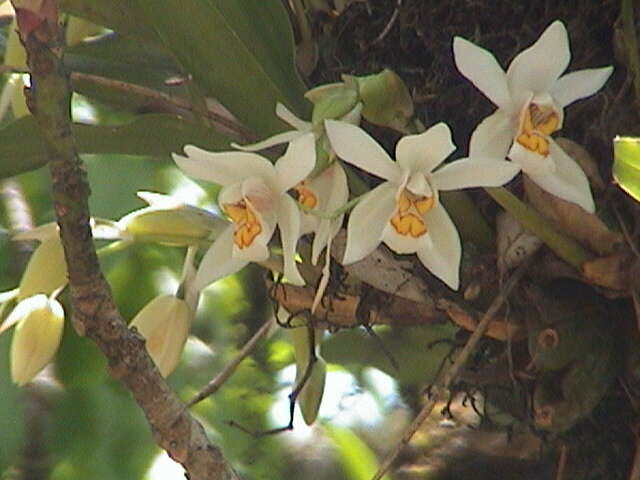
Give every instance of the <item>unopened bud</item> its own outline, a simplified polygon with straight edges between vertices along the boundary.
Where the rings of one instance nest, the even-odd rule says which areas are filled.
[[[146,349],[164,377],[168,376],[176,367],[180,359],[190,328],[192,313],[185,301],[172,295],[163,295],[155,298],[139,311],[129,326],[135,327],[146,340]]]
[[[312,124],[315,126],[322,125],[325,119],[339,119],[350,113],[357,105],[359,100],[358,95],[358,87],[356,83],[352,81],[347,82],[324,85],[308,91],[304,96],[314,104],[312,116]]]
[[[55,234],[44,239],[31,256],[20,282],[19,289],[18,300],[22,300],[37,294],[43,294],[48,295],[61,288],[68,282],[67,271],[62,244],[59,236],[56,232]]]
[[[326,376],[326,362],[319,356],[315,338],[318,332],[314,332],[310,337],[309,327],[301,327],[288,330],[294,347],[294,352],[296,363],[296,377],[295,384],[297,389],[303,380],[311,359],[311,352],[314,351],[315,361],[311,367],[311,371],[306,380],[297,398],[298,403],[304,420],[307,425],[313,424],[317,416],[323,395]],[[314,345],[309,344],[312,336]]]
[[[156,237],[163,243],[175,245],[184,245],[195,244],[208,238],[212,233],[215,235],[228,226],[228,222],[222,218],[203,209],[186,204],[176,199],[166,196],[149,192],[139,192],[139,196],[148,202],[150,206],[133,212],[120,219],[118,225],[125,233],[130,235],[134,238],[138,236],[151,236]]]
[[[43,368],[50,362],[57,350],[62,336],[64,320],[64,310],[58,301],[43,294],[39,294],[20,301],[5,322],[9,324],[17,323],[11,345],[10,357],[11,361],[11,375],[13,382],[21,386],[27,383]]]
[[[379,73],[363,77],[355,77],[359,87],[360,100],[363,104],[362,116],[368,121],[374,124],[389,127],[402,132],[406,131],[407,125],[414,113],[413,101],[407,87],[399,76],[393,71],[386,69]]]

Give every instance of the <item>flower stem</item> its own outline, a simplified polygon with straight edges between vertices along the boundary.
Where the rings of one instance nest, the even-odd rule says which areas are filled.
[[[579,269],[584,263],[593,258],[592,254],[576,241],[565,235],[558,230],[543,217],[534,210],[522,202],[510,192],[502,187],[495,187],[493,188],[485,188],[486,192],[501,206],[508,212],[514,216],[525,228],[533,233],[537,236],[557,255],[571,265]]]
[[[486,249],[492,249],[495,243],[495,237],[493,231],[472,201],[469,195],[463,191],[460,190],[456,191],[445,191],[439,192],[439,196],[440,200],[456,225],[462,237],[469,240]]]

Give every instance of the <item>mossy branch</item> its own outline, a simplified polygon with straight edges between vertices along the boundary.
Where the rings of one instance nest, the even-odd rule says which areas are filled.
[[[27,61],[31,74],[31,88],[26,91],[27,103],[45,137],[52,183],[52,196],[68,267],[74,327],[79,334],[88,336],[97,344],[107,358],[111,374],[124,383],[146,415],[156,442],[175,460],[181,463],[192,480],[214,479],[219,480],[232,480],[238,478],[217,447],[210,443],[203,428],[187,411],[165,381],[146,352],[143,339],[128,329],[115,304],[109,286],[100,270],[89,223],[88,197],[90,190],[86,173],[77,152],[71,132],[70,100],[71,96],[69,78],[62,65],[63,37],[58,21],[56,0],[33,2],[26,0],[12,0],[17,16],[20,37],[29,57]]]

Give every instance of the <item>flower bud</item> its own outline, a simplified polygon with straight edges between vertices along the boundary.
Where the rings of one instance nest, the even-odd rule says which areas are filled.
[[[324,120],[329,119],[339,119],[351,112],[357,105],[359,100],[358,95],[358,85],[353,81],[346,81],[343,83],[339,83],[323,85],[308,91],[304,96],[314,104],[312,116],[312,124],[315,126],[323,124]]]
[[[19,289],[18,300],[22,300],[33,296],[37,294],[42,294],[49,295],[67,283],[67,271],[62,244],[59,236],[56,232],[55,234],[44,239],[31,256],[20,282]]]
[[[393,71],[386,69],[379,73],[363,77],[356,77],[359,88],[360,98],[363,104],[362,116],[368,121],[374,124],[389,127],[405,133],[408,123],[414,113],[413,101],[407,87],[399,76]]]
[[[296,363],[296,375],[295,384],[297,389],[302,380],[311,360],[311,349],[315,349],[315,354],[316,360],[311,368],[313,368],[297,398],[297,402],[299,406],[304,420],[307,425],[311,425],[317,417],[323,394],[326,376],[326,362],[318,355],[314,332],[313,339],[314,345],[309,345],[311,340],[308,327],[301,327],[288,329],[294,348],[294,352]]]
[[[224,219],[203,209],[189,205],[168,196],[147,192],[141,192],[137,194],[151,205],[135,211],[122,218],[118,223],[119,227],[126,233],[134,237],[139,236],[150,236],[159,237],[159,240],[165,239],[164,243],[175,245],[195,244],[208,238],[212,233],[216,234],[229,225]]]
[[[64,320],[64,310],[58,301],[43,294],[39,294],[20,301],[4,323],[10,325],[17,323],[12,341],[10,353],[12,381],[20,386],[27,383],[43,368],[49,363],[57,350],[62,336]]]
[[[166,377],[176,368],[188,336],[192,317],[192,313],[185,301],[172,295],[163,295],[155,298],[139,311],[129,326],[135,327],[146,340],[146,348],[149,354],[156,364],[162,375]]]
[[[326,361],[318,356],[313,366],[311,373],[308,378],[297,399],[304,420],[307,425],[311,425],[317,417],[323,395],[326,376]],[[301,375],[305,372],[303,370]]]

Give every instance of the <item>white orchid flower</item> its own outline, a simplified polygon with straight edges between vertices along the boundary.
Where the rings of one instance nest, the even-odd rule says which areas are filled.
[[[277,226],[279,227],[284,259],[284,274],[291,283],[301,285],[305,283],[295,264],[296,246],[301,230],[301,215],[295,200],[286,193],[308,176],[315,164],[314,136],[309,133],[291,141],[285,153],[274,165],[262,156],[247,152],[231,152],[211,153],[190,145],[185,147],[186,157],[174,154],[173,158],[179,167],[189,176],[222,185],[218,200],[221,209],[232,221],[232,225],[223,231],[204,256],[196,274],[194,286],[198,290],[223,277],[238,271],[251,261],[260,262],[269,258],[268,244]]]
[[[234,143],[231,144],[232,147],[243,151],[257,151],[272,147],[281,144],[290,142],[308,133],[313,133],[316,139],[322,138],[322,132],[314,131],[313,123],[301,119],[289,110],[282,103],[277,103],[276,108],[276,116],[294,128],[294,129],[277,134],[262,141],[248,145],[241,145]],[[358,103],[351,111],[340,119],[344,121],[355,124],[359,124],[361,118],[362,104]],[[325,148],[325,151],[329,152],[329,148]]]
[[[316,265],[320,254],[339,230],[345,214],[340,215],[334,219],[325,218],[312,214],[313,211],[332,213],[347,203],[349,194],[346,175],[342,166],[338,161],[334,162],[316,177],[304,180],[294,187],[298,202],[312,213],[303,212],[302,234],[313,232],[315,234],[312,246],[312,264]]]
[[[439,123],[421,134],[402,137],[396,147],[396,161],[392,160],[383,148],[360,128],[346,123],[327,120],[326,129],[333,148],[341,159],[386,180],[364,196],[351,213],[347,229],[347,241],[343,264],[357,262],[370,253],[383,241],[398,254],[416,253],[425,267],[455,291],[459,286],[459,267],[461,256],[461,242],[456,228],[438,198],[437,192],[479,186],[499,186],[509,181],[518,173],[519,167],[511,162],[488,158],[481,161],[469,158],[458,160],[434,171],[455,149],[449,128],[445,123]]]
[[[491,53],[460,37],[455,37],[453,43],[454,56],[458,70],[498,107],[497,111],[483,120],[472,135],[471,148],[490,153],[502,159],[506,154],[513,161],[522,166],[522,171],[543,189],[563,199],[578,204],[590,213],[596,209],[585,172],[553,140],[550,135],[562,127],[565,107],[577,100],[590,96],[600,89],[612,73],[612,66],[576,71],[562,76],[569,63],[571,56],[566,28],[561,21],[555,21],[546,29],[535,43],[515,57],[505,72]]]

